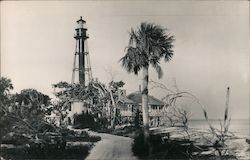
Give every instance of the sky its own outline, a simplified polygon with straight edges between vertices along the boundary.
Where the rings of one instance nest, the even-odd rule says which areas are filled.
[[[123,80],[126,84],[124,88],[130,93],[138,90],[141,83],[141,73],[137,76],[133,74],[128,74],[121,66],[119,59],[125,55],[124,50],[128,43],[130,29],[138,27],[141,22],[150,22],[158,24],[168,29],[167,32],[175,37],[173,58],[169,63],[161,62],[164,74],[163,78],[159,80],[154,70],[150,67],[149,79],[165,84],[168,88],[173,88],[175,80],[180,91],[188,91],[195,95],[206,108],[210,118],[223,118],[225,104],[226,88],[230,86],[230,97],[229,110],[232,118],[249,118],[249,17],[249,1],[160,1],[155,2],[150,1],[51,1],[1,1],[1,76],[10,78],[14,85],[14,92],[18,92],[23,89],[33,88],[51,96],[53,91],[51,84],[63,81],[71,82],[75,44],[74,34],[77,21],[81,15],[86,21],[89,37],[88,42],[93,76],[106,83],[111,80],[111,72],[115,81]],[[198,105],[188,100],[181,100],[178,105],[185,105],[190,112],[190,117],[194,119],[203,118],[202,112]],[[167,94],[164,90],[154,89],[149,93],[160,99]]]

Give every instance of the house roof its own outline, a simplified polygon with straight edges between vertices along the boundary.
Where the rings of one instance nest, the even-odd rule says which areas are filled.
[[[142,103],[142,96],[141,92],[137,91],[137,92],[132,93],[127,96],[128,98],[137,103]],[[152,96],[148,95],[148,104],[153,105],[164,105],[164,102]]]
[[[123,103],[136,104],[134,103],[137,103],[132,100],[124,96],[120,96],[120,97],[119,101]]]

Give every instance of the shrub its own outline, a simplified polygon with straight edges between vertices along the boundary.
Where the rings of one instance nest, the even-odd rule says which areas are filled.
[[[82,112],[81,114],[77,115],[74,116],[74,124],[73,122],[74,128],[78,129],[91,128],[89,129],[101,131],[106,129],[107,127],[108,129],[108,120],[104,117],[98,117],[97,114],[93,114],[88,112]]]
[[[17,144],[22,144],[22,145],[16,146],[13,148],[5,148],[1,149],[1,156],[6,159],[84,159],[88,154],[92,146],[92,143],[84,144],[85,145],[70,146],[66,146],[66,140],[69,140],[69,137],[65,138],[65,135],[70,135],[70,133],[72,137],[71,137],[73,141],[78,141],[95,142],[100,140],[100,137],[94,136],[89,136],[87,132],[76,133],[76,132],[68,130],[69,129],[62,129],[63,135],[59,133],[54,133],[50,132],[43,134],[37,134],[36,138],[32,139],[32,138],[27,141],[21,140],[23,141]],[[9,137],[9,141],[12,145],[13,143],[14,139],[12,135],[11,140]],[[20,139],[20,137],[16,137],[14,138]]]
[[[94,128],[95,126],[95,119],[94,121],[95,116],[91,114],[87,113],[89,112],[84,113],[86,112],[82,112],[82,113],[78,115],[74,115],[74,120],[73,125],[74,123],[74,128],[79,128],[77,129],[82,128],[80,129],[85,128]]]
[[[23,134],[19,134],[12,132],[9,133],[2,137],[2,142],[0,143],[5,144],[7,144],[20,145],[29,143],[30,139],[30,138],[27,137],[22,135]]]
[[[125,126],[125,127],[113,130],[112,132],[111,130],[111,134],[122,136],[133,138],[135,138],[135,134],[137,134],[138,129],[134,126]]]
[[[75,131],[64,128],[64,129],[61,130],[62,135],[65,140],[65,141],[76,142],[76,141],[81,142],[96,142],[102,139],[100,138],[102,137],[94,136],[90,136],[87,131],[76,132]]]
[[[141,158],[146,157],[149,155],[149,148],[148,144],[145,144],[144,139],[144,135],[142,131],[139,131],[138,135],[135,137],[134,142],[132,146],[132,150],[134,154],[135,155]]]
[[[88,155],[90,148],[91,150],[92,145],[87,145],[71,146],[67,148],[55,148],[55,146],[47,143],[43,143],[45,144],[34,144],[29,146],[31,147],[25,146],[7,149],[2,149],[1,152],[1,156],[6,159],[83,159]]]
[[[150,135],[148,144],[147,145],[144,141],[144,135],[142,131],[140,131],[135,138],[132,146],[132,150],[134,154],[134,155],[139,157],[139,159],[185,159],[189,159],[192,157],[192,153],[194,150],[192,143],[188,142],[181,141],[167,140],[163,140],[160,135]]]

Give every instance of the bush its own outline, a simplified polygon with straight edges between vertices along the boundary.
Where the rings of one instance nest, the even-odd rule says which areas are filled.
[[[97,114],[94,114],[86,112],[82,112],[82,114],[76,115],[74,115],[74,120],[73,124],[74,128],[79,129],[89,128],[96,131],[98,130],[99,131],[106,130],[104,129],[108,128],[108,120],[106,118],[102,117],[98,117]]]
[[[1,156],[6,159],[84,159],[88,154],[92,146],[92,142],[100,141],[100,137],[94,136],[89,136],[87,132],[76,133],[76,132],[66,129],[62,129],[62,134],[58,133],[50,132],[45,133],[47,134],[37,134],[36,138],[32,138],[27,141],[22,140],[24,138],[20,138],[20,136],[16,137],[11,136],[11,138],[6,138],[6,142],[13,144],[13,143],[17,138],[23,141],[17,144],[22,144],[23,145],[14,146],[14,148],[5,148],[1,149]],[[66,146],[66,140],[70,140],[71,137],[72,141],[78,141],[91,142],[86,144],[82,145],[72,146]],[[70,138],[66,136],[66,135],[71,136]],[[26,145],[23,144],[28,144]]]
[[[114,130],[110,132],[112,134],[122,136],[129,137],[134,139],[135,137],[135,135],[138,130],[138,129],[133,126],[125,126],[125,127],[117,129]]]
[[[135,156],[137,156],[141,158],[143,158],[149,156],[149,148],[148,143],[147,145],[144,141],[144,135],[142,131],[139,131],[138,135],[135,137],[134,142],[132,146],[132,150]]]
[[[29,143],[30,139],[31,138],[21,135],[23,134],[18,134],[14,132],[11,132],[2,137],[2,142],[0,143],[5,144],[7,144],[20,145]]]
[[[12,120],[8,117],[2,114],[1,113],[0,111],[0,144],[2,139],[8,132],[10,132],[12,124],[13,124],[13,120]]]
[[[85,113],[86,112],[82,112],[82,114],[76,115],[74,115],[74,123],[73,121],[74,128],[80,129],[87,128],[93,128],[95,124],[94,117],[94,115],[92,115],[87,112]]]
[[[27,154],[27,147],[23,146],[22,147],[10,148],[1,148],[0,158],[1,157],[3,157],[5,159],[24,159],[28,157],[24,156]]]
[[[6,159],[84,159],[88,154],[92,146],[90,145],[86,145],[72,146],[68,148],[55,148],[55,146],[47,143],[43,143],[45,144],[32,144],[30,147],[26,146],[19,147],[13,148],[9,148],[1,149],[1,156]]]
[[[95,136],[91,136],[87,133],[89,132],[83,131],[82,131],[79,133],[72,130],[66,129],[62,129],[61,131],[62,135],[65,140],[65,141],[70,142],[77,142],[75,141],[82,142],[96,142],[101,140],[101,137]]]
[[[182,141],[166,140],[162,140],[161,136],[157,135],[150,135],[148,144],[147,145],[144,141],[144,135],[142,131],[140,131],[135,138],[134,141],[132,148],[134,155],[140,157],[138,158],[147,159],[190,159],[192,155],[191,154],[194,150],[194,149],[191,143],[187,143]]]

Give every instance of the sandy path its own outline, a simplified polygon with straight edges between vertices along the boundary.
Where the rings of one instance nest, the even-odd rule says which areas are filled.
[[[101,137],[102,139],[101,141],[97,142],[93,149],[91,150],[89,156],[85,159],[90,160],[103,159],[107,160],[120,159],[126,160],[124,159],[131,160],[135,160],[137,159],[133,154],[131,149],[133,140],[130,138],[112,135],[108,134],[100,133],[91,133]]]

